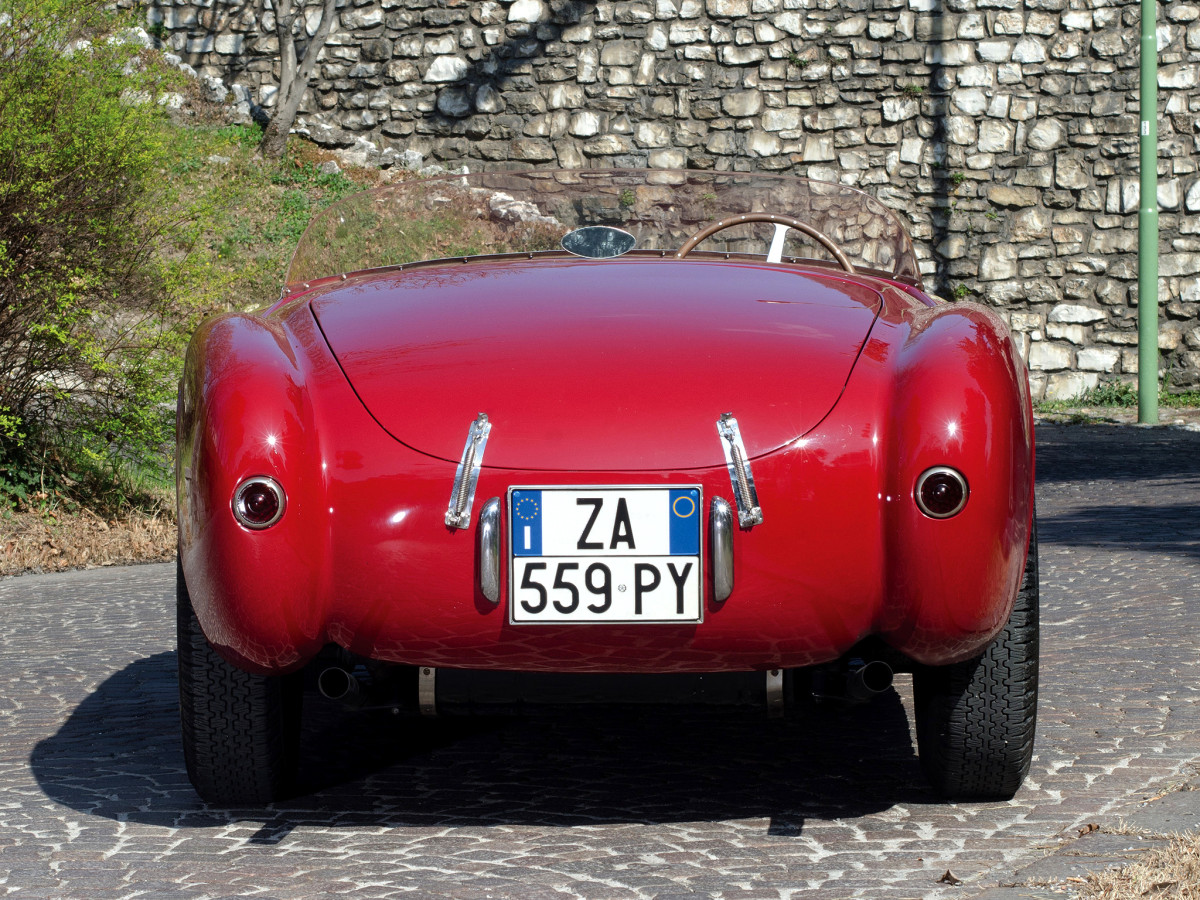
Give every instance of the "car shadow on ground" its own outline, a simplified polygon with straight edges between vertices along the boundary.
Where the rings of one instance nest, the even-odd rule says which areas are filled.
[[[889,691],[863,707],[770,720],[760,711],[722,708],[568,708],[510,718],[421,720],[374,712],[351,712],[318,696],[306,702],[300,796],[269,808],[228,810],[206,807],[187,781],[180,744],[173,651],[136,661],[107,679],[74,710],[58,732],[37,744],[30,760],[33,773],[48,798],[84,814],[169,827],[206,827],[242,820],[262,823],[254,843],[275,843],[297,826],[482,827],[502,825],[577,826],[768,818],[767,835],[798,836],[809,819],[856,818],[901,803],[937,803],[919,771],[900,695]]]
[[[1200,504],[1181,504],[1148,506],[1095,504],[1083,509],[1039,519],[1040,535],[1043,541],[1075,547],[1092,547],[1115,551],[1122,550],[1143,551],[1180,557],[1185,556],[1200,557]]]
[[[1129,426],[1039,424],[1036,429],[1037,481],[1041,484],[1100,480],[1123,481],[1172,477],[1200,481],[1200,432],[1174,428],[1144,428]]]
[[[1066,426],[1044,425],[1037,427],[1037,480],[1042,497],[1053,494],[1058,511],[1047,515],[1048,504],[1043,503],[1039,522],[1042,541],[1069,546],[1148,551],[1179,556],[1200,557],[1200,433],[1178,429],[1101,426]],[[1169,480],[1172,503],[1163,504],[1163,487],[1139,489],[1135,482],[1149,482]]]

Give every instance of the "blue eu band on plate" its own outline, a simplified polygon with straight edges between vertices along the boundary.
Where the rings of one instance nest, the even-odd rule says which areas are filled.
[[[562,488],[512,488],[509,498],[511,558],[509,620],[515,624],[700,622],[702,618],[702,568],[700,530],[700,491],[698,487],[668,488],[598,486]]]

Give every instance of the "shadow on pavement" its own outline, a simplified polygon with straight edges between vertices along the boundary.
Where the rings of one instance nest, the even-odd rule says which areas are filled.
[[[1200,504],[1178,504],[1167,506],[1104,505],[1098,504],[1087,508],[1038,519],[1043,540],[1069,545],[1121,550],[1145,551],[1176,556],[1200,556]]]
[[[1076,546],[1150,551],[1178,556],[1200,556],[1200,433],[1177,429],[1095,426],[1042,426],[1037,429],[1037,479],[1042,499],[1041,534],[1044,541]],[[1135,482],[1169,479],[1171,504],[1162,504],[1163,486],[1141,491]]]
[[[657,709],[575,708],[504,719],[413,720],[381,713],[349,713],[317,696],[306,705],[301,797],[265,810],[210,809],[197,798],[187,780],[179,742],[174,653],[162,653],[133,663],[110,677],[74,710],[59,732],[36,745],[30,764],[40,787],[53,801],[87,814],[170,827],[205,827],[243,819],[262,822],[255,843],[275,843],[298,825],[487,827],[502,825],[580,826],[770,818],[769,835],[799,836],[807,819],[856,818],[904,802],[937,802],[920,774],[900,697],[891,691],[868,705],[833,714],[816,710],[800,719],[769,720],[757,711],[676,707]]]
[[[1037,479],[1040,484],[1102,480],[1117,481],[1171,477],[1200,480],[1200,432],[1174,428],[1142,428],[1131,426],[1088,426],[1043,424],[1036,428],[1037,452]]]

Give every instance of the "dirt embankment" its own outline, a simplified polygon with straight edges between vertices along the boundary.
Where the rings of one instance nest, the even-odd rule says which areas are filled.
[[[87,510],[70,513],[63,511],[5,511],[0,512],[0,576],[122,564],[136,562],[166,561],[174,557],[176,545],[176,525],[168,516],[150,517],[133,513],[123,518],[105,519]]]

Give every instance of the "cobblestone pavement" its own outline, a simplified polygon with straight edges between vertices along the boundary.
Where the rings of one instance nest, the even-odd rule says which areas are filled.
[[[822,898],[968,897],[1004,882],[1094,821],[1122,816],[1145,797],[1191,778],[1200,755],[1200,633],[1200,433],[1162,428],[1041,426],[1038,433],[1043,582],[1043,688],[1036,756],[1027,784],[1010,804],[939,804],[922,780],[915,757],[908,686],[845,714],[772,721],[750,712],[671,709],[664,712],[572,711],[561,715],[420,725],[370,713],[356,716],[313,704],[305,738],[305,777],[312,793],[272,809],[224,811],[205,808],[188,786],[177,735],[173,640],[173,567],[160,565],[14,578],[0,584],[0,894],[24,898],[234,897],[596,898],[775,900],[818,889]],[[963,885],[938,882],[948,869]]]

